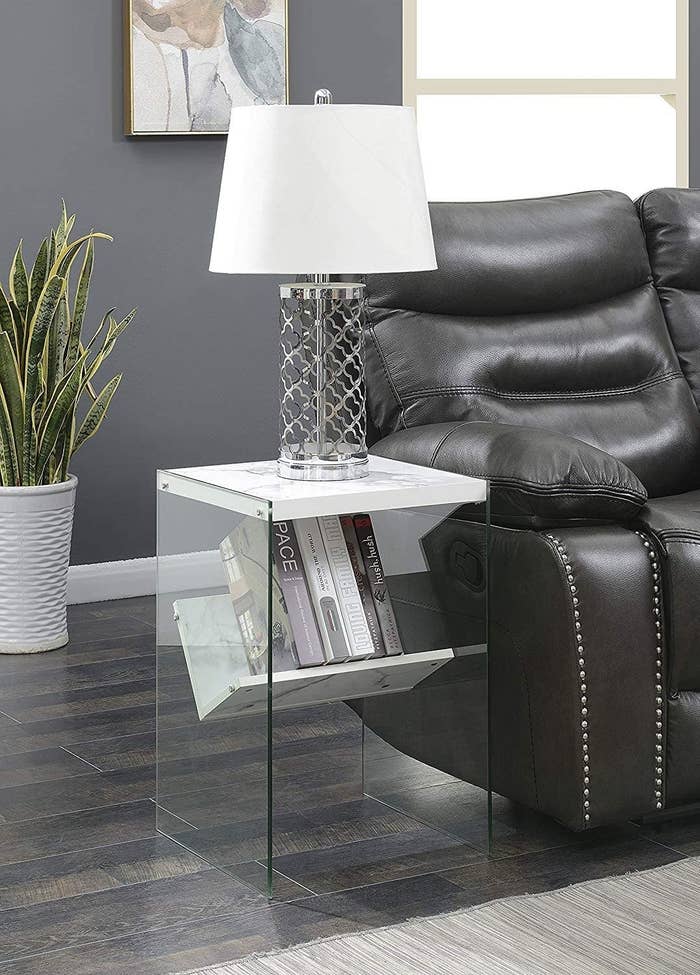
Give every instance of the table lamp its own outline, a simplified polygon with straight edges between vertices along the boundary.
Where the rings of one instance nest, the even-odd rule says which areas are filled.
[[[317,91],[314,105],[252,106],[232,109],[210,265],[213,272],[305,276],[306,282],[281,284],[280,415],[279,476],[301,480],[346,480],[368,474],[363,344],[364,283],[332,279],[332,273],[381,273],[435,269],[436,262],[413,109],[397,106],[335,105],[328,90]]]

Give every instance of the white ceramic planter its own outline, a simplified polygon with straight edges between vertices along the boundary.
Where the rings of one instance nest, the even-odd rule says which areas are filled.
[[[0,653],[31,653],[52,650],[68,643],[66,602],[69,560],[77,478],[71,475],[68,481],[58,484],[33,487],[0,487]]]

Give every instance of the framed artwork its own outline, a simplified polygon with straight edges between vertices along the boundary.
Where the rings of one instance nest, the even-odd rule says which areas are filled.
[[[227,134],[232,106],[286,103],[288,90],[287,51],[288,0],[125,0],[125,128],[128,135],[176,135]]]

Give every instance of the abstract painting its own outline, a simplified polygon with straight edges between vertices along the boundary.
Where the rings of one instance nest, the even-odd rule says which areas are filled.
[[[129,135],[227,133],[232,106],[282,104],[287,100],[287,0],[125,0],[126,94],[126,130]]]

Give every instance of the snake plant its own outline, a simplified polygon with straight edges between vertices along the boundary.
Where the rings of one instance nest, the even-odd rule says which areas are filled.
[[[92,337],[84,342],[83,331],[94,260],[94,246],[96,239],[111,240],[107,235],[95,232],[70,240],[76,216],[68,216],[64,202],[59,223],[42,242],[30,272],[25,266],[21,240],[12,262],[7,293],[0,284],[0,483],[4,486],[32,486],[66,481],[71,456],[98,431],[123,376],[115,375],[98,394],[92,384],[99,369],[111,353],[119,336],[132,321],[135,311],[118,321],[110,308]],[[74,293],[71,297],[73,270],[79,255],[82,259]]]

